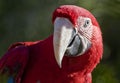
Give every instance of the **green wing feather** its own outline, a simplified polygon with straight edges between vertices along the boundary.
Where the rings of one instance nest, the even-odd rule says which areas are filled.
[[[26,46],[22,44],[18,46],[18,44],[15,46],[14,44],[14,48],[10,48],[6,54],[0,59],[0,83],[20,83],[20,80],[18,79],[21,79],[23,73],[25,68],[28,61],[28,47],[26,47]],[[13,78],[14,82],[11,81]]]

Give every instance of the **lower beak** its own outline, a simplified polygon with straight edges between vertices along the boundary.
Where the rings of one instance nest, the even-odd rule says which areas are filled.
[[[54,50],[55,58],[60,68],[62,67],[61,64],[62,64],[62,60],[68,46],[72,35],[73,29],[73,27],[71,23],[67,20],[60,18],[62,19],[56,19],[55,23],[54,24],[54,36],[53,40]]]

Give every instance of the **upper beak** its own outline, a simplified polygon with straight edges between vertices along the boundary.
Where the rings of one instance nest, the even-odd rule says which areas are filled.
[[[68,19],[64,18],[56,18],[55,22],[54,23],[54,35],[53,40],[54,50],[55,58],[60,68],[62,67],[61,62],[62,64],[62,60],[68,46],[72,35],[73,29],[73,25],[72,24]]]

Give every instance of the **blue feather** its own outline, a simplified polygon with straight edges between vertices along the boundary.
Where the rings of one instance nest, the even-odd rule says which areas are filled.
[[[14,83],[14,79],[15,78],[11,77],[9,78],[7,83]]]

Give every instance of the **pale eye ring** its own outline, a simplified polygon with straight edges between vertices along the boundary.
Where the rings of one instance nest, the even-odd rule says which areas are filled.
[[[84,28],[87,28],[85,27],[89,26],[90,22],[90,20],[86,20],[84,24]]]

